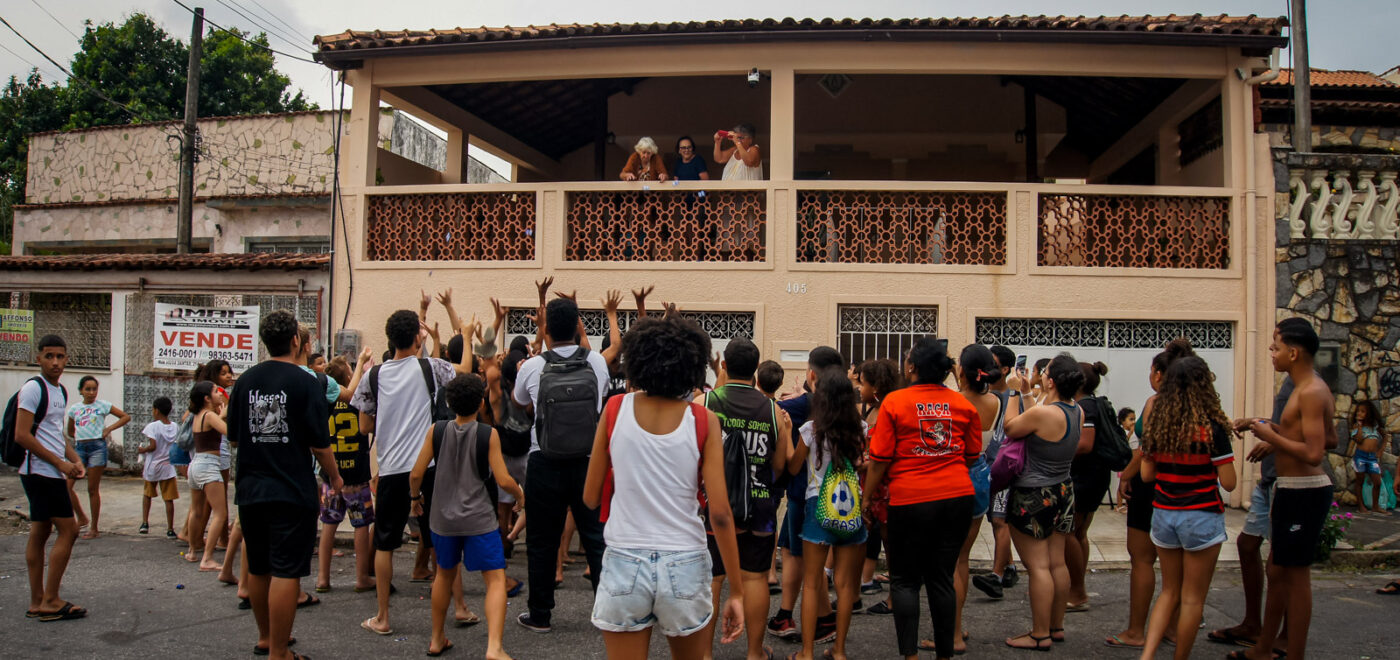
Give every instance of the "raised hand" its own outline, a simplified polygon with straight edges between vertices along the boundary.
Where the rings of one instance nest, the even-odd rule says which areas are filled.
[[[645,301],[647,296],[653,292],[655,285],[649,285],[641,289],[631,291],[636,304],[638,316],[640,318],[645,316]]]
[[[431,297],[424,290],[420,289],[420,301],[419,308],[421,313],[426,313],[431,303]]]
[[[494,325],[501,326],[507,315],[507,311],[494,296],[490,300],[493,307],[494,314],[495,316]]]
[[[680,311],[678,305],[673,302],[663,302],[662,304],[664,312],[663,317],[668,318],[679,315]]]
[[[717,376],[720,374],[721,362],[722,357],[720,352],[716,352],[709,361],[709,365],[711,369]]]
[[[440,337],[438,324],[435,322],[432,326],[428,326],[425,322],[420,321],[421,329],[427,333],[428,337],[436,342],[440,342]]]
[[[436,296],[437,301],[445,307],[451,307],[452,299],[452,288],[449,288],[442,292],[437,293]]]
[[[539,328],[543,328],[545,323],[546,315],[546,309],[542,304],[534,313],[528,314],[525,317]]]
[[[540,281],[536,281],[535,284],[537,288],[540,306],[544,306],[547,301],[547,294],[554,281],[553,276],[549,276]]]
[[[555,295],[559,298],[567,299],[572,301],[577,302],[577,289],[568,293],[565,293],[560,291],[556,291]]]
[[[622,294],[620,290],[610,289],[607,293],[605,298],[601,300],[606,314],[614,314],[618,309],[622,300]]]

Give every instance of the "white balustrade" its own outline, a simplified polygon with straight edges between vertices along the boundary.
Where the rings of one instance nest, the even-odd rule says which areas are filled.
[[[1288,156],[1290,200],[1287,208],[1290,236],[1294,239],[1364,240],[1400,240],[1400,189],[1397,185],[1397,176],[1400,172],[1400,157],[1332,154],[1300,154]]]

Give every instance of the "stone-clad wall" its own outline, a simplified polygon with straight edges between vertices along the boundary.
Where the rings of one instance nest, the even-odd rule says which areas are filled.
[[[1287,214],[1289,206],[1288,177],[1282,161],[1287,151],[1275,148],[1276,186],[1278,217],[1276,243],[1277,317],[1301,316],[1313,322],[1323,343],[1340,345],[1336,390],[1339,431],[1343,432],[1355,401],[1370,400],[1377,404],[1392,436],[1400,430],[1400,244],[1393,241],[1326,240],[1290,240]],[[1356,128],[1355,132],[1362,134],[1376,129]]]
[[[1375,149],[1386,150],[1392,153],[1400,153],[1400,129],[1357,126],[1312,125],[1313,136],[1312,143],[1314,147],[1353,147],[1370,150]],[[1270,147],[1291,147],[1292,125],[1268,124],[1264,126],[1270,136]],[[1282,181],[1288,181],[1286,175]]]

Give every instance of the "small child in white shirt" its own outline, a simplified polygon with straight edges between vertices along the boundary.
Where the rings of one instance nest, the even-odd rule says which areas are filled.
[[[167,538],[177,538],[173,526],[175,501],[179,496],[176,469],[170,464],[169,453],[177,435],[177,425],[168,420],[173,405],[168,397],[159,397],[152,404],[152,415],[154,420],[143,429],[142,435],[149,441],[138,448],[138,453],[144,455],[143,477],[145,481],[142,510],[143,521],[139,529],[139,534],[147,534],[149,530],[149,516],[152,499],[159,494],[164,501],[167,521]]]

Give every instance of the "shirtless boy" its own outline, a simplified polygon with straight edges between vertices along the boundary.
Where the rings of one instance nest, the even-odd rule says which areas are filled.
[[[1332,501],[1333,484],[1320,466],[1328,447],[1338,444],[1334,424],[1335,405],[1332,392],[1314,371],[1314,356],[1319,346],[1319,338],[1309,323],[1297,317],[1278,322],[1269,351],[1274,370],[1288,374],[1295,386],[1277,424],[1267,419],[1240,419],[1235,422],[1236,431],[1250,431],[1274,449],[1278,476],[1271,513],[1271,554],[1268,567],[1268,587],[1263,627],[1257,645],[1249,652],[1239,651],[1231,656],[1267,660],[1272,656],[1275,639],[1285,615],[1289,623],[1287,658],[1304,659],[1312,606],[1309,565],[1314,561],[1320,533]]]

